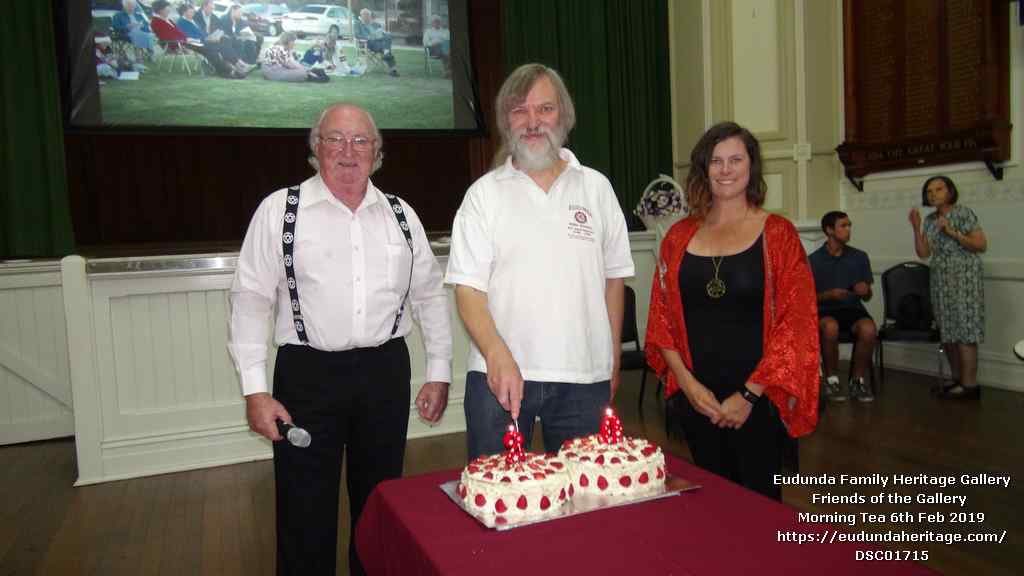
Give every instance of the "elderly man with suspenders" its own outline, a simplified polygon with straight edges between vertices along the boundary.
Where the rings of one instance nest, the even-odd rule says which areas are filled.
[[[410,356],[404,340],[415,320],[421,328],[426,355],[426,381],[415,398],[419,416],[430,423],[439,420],[447,404],[452,352],[449,311],[440,269],[416,214],[405,202],[378,189],[368,177],[382,164],[381,137],[370,114],[354,105],[340,104],[327,108],[311,131],[309,142],[318,173],[298,186],[273,192],[260,204],[248,228],[232,286],[229,349],[240,376],[250,428],[273,441],[277,520],[277,575],[334,575],[342,456],[346,456],[352,532],[366,499],[376,483],[402,474],[411,392]],[[283,442],[279,427],[293,422],[309,431],[313,443],[303,448]],[[272,388],[267,384],[266,367],[273,312],[273,340],[278,346]],[[363,573],[352,545],[348,555],[352,574]]]

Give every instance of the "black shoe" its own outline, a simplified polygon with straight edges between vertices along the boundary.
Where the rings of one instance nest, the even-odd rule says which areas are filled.
[[[980,386],[976,385],[967,387],[957,384],[944,393],[943,397],[949,399],[968,400],[972,400],[980,399]]]
[[[398,73],[397,69],[391,69],[389,73],[390,76],[395,77],[399,77],[399,71]]]

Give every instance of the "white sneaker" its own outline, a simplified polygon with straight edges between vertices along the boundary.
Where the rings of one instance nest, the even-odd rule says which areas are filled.
[[[843,402],[847,400],[847,395],[842,389],[839,378],[834,375],[826,378],[825,387],[826,396],[831,400],[837,402]]]

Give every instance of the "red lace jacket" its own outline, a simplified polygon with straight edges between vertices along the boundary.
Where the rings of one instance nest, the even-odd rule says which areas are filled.
[[[764,228],[765,283],[766,291],[763,324],[763,355],[749,381],[764,386],[766,395],[777,407],[790,435],[796,437],[808,434],[816,428],[819,390],[819,345],[817,307],[814,284],[807,259],[795,227],[783,217],[770,214]],[[661,255],[653,282],[645,345],[647,362],[665,382],[666,397],[679,390],[679,385],[661,354],[660,349],[677,350],[689,370],[692,366],[678,280],[680,266],[688,244],[699,228],[700,221],[690,216],[671,227],[661,246]]]

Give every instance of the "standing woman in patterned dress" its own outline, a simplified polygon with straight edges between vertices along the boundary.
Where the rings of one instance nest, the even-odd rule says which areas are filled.
[[[957,204],[958,192],[954,183],[946,176],[934,176],[926,180],[922,188],[922,204],[936,209],[923,220],[917,208],[912,208],[909,217],[913,229],[916,253],[921,258],[930,258],[931,273],[930,286],[932,303],[939,325],[942,342],[955,378],[953,384],[943,388],[943,396],[949,398],[975,399],[981,397],[977,381],[978,344],[984,340],[984,311],[983,268],[979,254],[987,250],[987,240],[976,215],[970,208]]]

